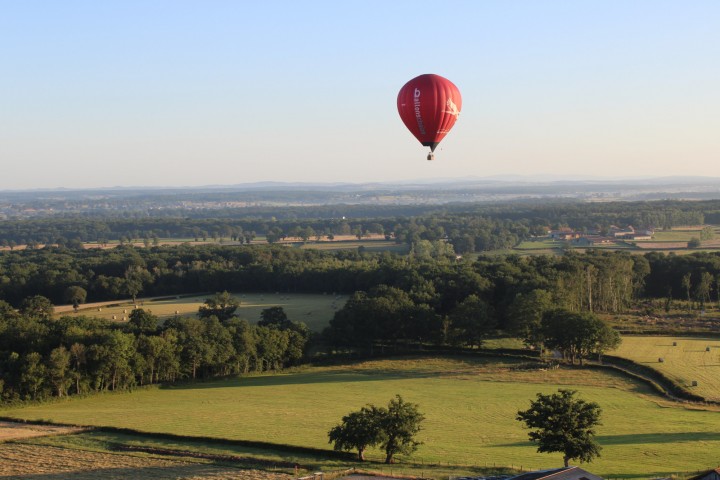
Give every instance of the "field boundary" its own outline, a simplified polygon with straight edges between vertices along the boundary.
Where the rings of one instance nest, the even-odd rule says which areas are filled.
[[[294,462],[290,462],[279,460],[269,460],[260,458],[246,457],[235,455],[212,454],[186,450],[137,446],[118,443],[112,443],[108,445],[112,451],[123,452],[137,452],[165,456],[189,458],[195,458],[217,462],[241,463],[244,465],[250,465],[263,468],[276,467],[292,469],[298,467],[309,469],[308,467]]]
[[[623,372],[636,378],[646,380],[644,381],[671,399],[703,404],[716,405],[720,406],[720,402],[708,399],[689,391],[684,387],[657,370],[654,369],[625,358],[609,355],[603,355],[603,363],[598,363],[593,365],[609,367]]]
[[[80,425],[38,420],[31,421],[9,417],[0,416],[0,421],[4,421],[32,425],[48,425],[73,428],[80,428],[100,432],[126,434],[150,438],[180,441],[197,442],[220,445],[231,445],[295,453],[299,453],[346,460],[350,460],[355,457],[352,452],[340,452],[333,450],[257,441],[228,439],[213,437],[181,435],[159,432],[149,432],[135,429],[106,426],[99,426],[89,427],[85,425]]]
[[[111,300],[86,303],[80,304],[76,313],[83,313],[97,308],[108,307],[113,307],[125,305],[137,305],[146,302],[150,303],[154,302],[187,298],[206,295],[210,296],[214,293],[204,292],[197,293],[186,293],[174,295],[169,295],[153,297],[147,297],[137,298],[134,303],[132,298]],[[54,314],[75,313],[74,306],[70,304],[54,305]]]
[[[602,362],[588,362],[582,367],[611,369],[647,385],[657,393],[671,400],[700,404],[720,406],[720,401],[710,400],[689,391],[684,387],[657,370],[625,358],[611,355],[602,355]],[[390,358],[394,356],[421,355],[431,353],[446,355],[465,355],[502,358],[511,358],[519,360],[532,361],[542,364],[553,363],[553,359],[544,359],[537,350],[513,349],[508,348],[471,350],[467,349],[450,349],[443,347],[424,346],[425,351],[395,352],[378,356],[382,358]],[[344,360],[363,360],[376,357],[343,356]]]
[[[648,386],[658,394],[671,400],[699,404],[720,406],[720,401],[710,400],[691,392],[659,371],[625,358],[611,355],[602,355],[602,361],[593,362],[589,358],[581,368],[589,368],[610,369],[625,375]],[[538,365],[556,363],[556,359],[543,358],[538,351],[531,350],[506,348],[496,349],[455,349],[439,346],[430,346],[425,345],[422,350],[388,352],[377,355],[367,355],[350,353],[326,357],[320,360],[310,361],[314,365],[324,365],[368,360],[382,358],[391,358],[399,356],[421,356],[429,354],[434,354],[454,356],[469,356],[507,358],[536,362]]]

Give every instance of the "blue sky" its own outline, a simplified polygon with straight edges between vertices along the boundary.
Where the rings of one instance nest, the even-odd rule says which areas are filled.
[[[564,1],[282,1],[0,1],[0,189],[123,186],[191,186],[265,181],[364,182],[499,175],[638,176],[693,175],[720,176],[720,1]],[[463,93],[463,111],[455,127],[438,148],[435,162],[426,162],[425,151],[399,120],[395,103],[398,90],[408,79],[423,73],[435,73],[451,79]]]

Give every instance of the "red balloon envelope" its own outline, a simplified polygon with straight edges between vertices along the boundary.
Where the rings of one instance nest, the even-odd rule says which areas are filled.
[[[405,125],[420,142],[424,146],[430,147],[431,153],[454,125],[460,113],[462,102],[461,94],[456,86],[446,78],[433,74],[423,74],[407,82],[401,89],[398,95],[397,105],[400,116]]]

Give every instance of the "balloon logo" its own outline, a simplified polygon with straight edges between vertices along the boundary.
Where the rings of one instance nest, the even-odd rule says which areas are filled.
[[[407,82],[400,90],[397,100],[397,105],[400,116],[404,124],[423,146],[431,147],[427,159],[434,160],[434,150],[455,124],[462,107],[462,100],[460,92],[456,86],[446,78],[433,74],[423,74]]]

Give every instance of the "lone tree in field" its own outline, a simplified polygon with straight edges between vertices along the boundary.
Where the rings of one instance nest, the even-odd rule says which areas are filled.
[[[395,399],[390,401],[386,410],[380,419],[380,425],[383,435],[381,446],[385,451],[386,456],[385,463],[389,464],[393,463],[394,455],[399,453],[409,455],[416,451],[418,446],[423,442],[416,442],[414,437],[421,429],[420,424],[424,419],[424,415],[419,412],[416,404],[405,402],[400,395],[396,395]]]
[[[85,303],[87,296],[87,291],[83,288],[79,286],[68,286],[64,292],[63,297],[64,301],[73,305],[73,309],[77,312],[79,305]]]
[[[221,293],[217,293],[212,297],[205,300],[204,305],[199,307],[198,313],[200,318],[208,318],[215,315],[221,322],[225,322],[234,316],[235,312],[240,305],[240,301],[226,291]]]
[[[424,419],[424,415],[419,412],[416,404],[405,402],[399,394],[388,403],[387,408],[368,405],[359,411],[351,413],[343,417],[341,424],[334,427],[328,432],[329,443],[334,443],[334,449],[339,451],[357,449],[359,461],[364,461],[364,452],[369,447],[379,445],[386,453],[385,463],[392,463],[396,454],[411,455],[422,442],[415,441],[415,435],[421,430],[420,424]]]
[[[558,393],[550,395],[537,394],[537,399],[531,402],[531,407],[525,411],[518,411],[517,420],[524,422],[527,428],[537,429],[528,433],[530,440],[538,444],[537,451],[542,453],[559,452],[563,453],[564,466],[568,468],[570,460],[577,459],[581,462],[589,462],[600,455],[601,448],[594,439],[595,432],[593,427],[600,425],[599,420],[602,408],[596,403],[575,398],[575,390],[558,389]]]
[[[367,447],[377,445],[381,440],[381,432],[379,423],[381,410],[371,405],[369,405],[358,411],[352,412],[342,418],[342,423],[332,428],[328,433],[329,443],[334,443],[334,450],[338,451],[357,450],[359,461],[365,461],[364,453]]]
[[[292,326],[292,322],[288,318],[283,308],[279,306],[274,306],[262,310],[260,315],[261,319],[257,324],[261,326],[274,326],[282,330],[286,330]]]

